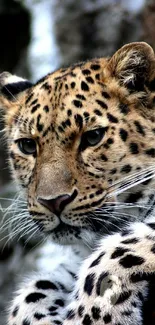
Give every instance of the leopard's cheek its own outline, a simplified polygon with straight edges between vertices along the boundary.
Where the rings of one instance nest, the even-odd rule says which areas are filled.
[[[28,188],[33,176],[35,167],[35,159],[33,156],[29,157],[20,156],[13,151],[11,151],[10,154],[10,160],[12,172],[12,174],[15,180],[19,179],[18,180],[19,185],[24,189]]]
[[[82,176],[83,179],[87,179],[85,183],[81,182],[84,188],[87,183],[87,185],[92,183],[92,185],[94,184],[96,189],[100,189],[101,188],[105,190],[105,192],[108,188],[110,186],[118,179],[119,175],[117,172],[117,168],[115,168],[117,156],[113,157],[112,153],[111,155],[111,150],[115,151],[114,150],[114,148],[109,148],[105,150],[103,147],[105,145],[102,145],[95,150],[88,153],[84,153],[83,156],[83,164],[81,164],[80,168],[80,172]],[[89,190],[87,187],[85,190]],[[115,159],[115,164],[114,162]]]

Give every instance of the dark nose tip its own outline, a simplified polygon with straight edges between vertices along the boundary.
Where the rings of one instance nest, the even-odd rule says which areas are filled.
[[[49,199],[49,200],[42,198],[38,198],[38,202],[42,205],[49,209],[51,212],[58,216],[60,215],[63,210],[66,206],[68,204],[73,201],[73,200],[77,194],[75,190],[72,195],[69,195],[67,194],[59,196],[53,199]]]

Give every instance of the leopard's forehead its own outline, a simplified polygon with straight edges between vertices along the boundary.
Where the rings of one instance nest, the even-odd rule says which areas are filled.
[[[31,89],[27,91],[21,114],[23,120],[27,122],[29,130],[33,136],[34,132],[44,137],[52,128],[63,137],[64,132],[66,134],[64,135],[73,137],[73,133],[78,133],[82,130],[95,128],[107,125],[108,120],[107,111],[109,108],[109,100],[111,100],[110,89],[108,85],[109,81],[103,80],[104,68],[106,69],[107,59],[101,60],[98,59],[76,65],[66,69],[61,69],[49,75],[42,79]],[[26,123],[22,123],[22,127],[25,127]],[[72,127],[72,134],[68,132]],[[114,97],[113,100],[113,105],[114,103]]]

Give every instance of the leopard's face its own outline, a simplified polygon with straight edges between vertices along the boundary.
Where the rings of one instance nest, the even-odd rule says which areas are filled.
[[[147,73],[144,68],[143,75],[140,73],[138,85],[134,86],[138,80],[129,78],[129,74],[121,73],[119,78],[116,72],[116,55],[118,54],[126,66],[133,51],[130,44],[125,51],[125,59],[121,57],[121,52],[116,53],[112,60],[104,59],[92,60],[91,62],[83,63],[67,69],[62,69],[45,77],[34,86],[28,85],[28,89],[19,95],[16,101],[8,100],[8,96],[12,90],[15,83],[21,86],[24,81],[9,82],[10,75],[7,79],[5,74],[1,75],[2,85],[2,93],[1,100],[5,106],[10,106],[6,115],[6,124],[10,157],[14,176],[22,187],[27,198],[27,204],[29,213],[43,231],[51,234],[53,239],[60,242],[75,242],[86,236],[91,236],[112,226],[111,215],[118,198],[119,188],[123,187],[121,180],[125,180],[126,187],[131,183],[132,175],[153,165],[155,159],[154,130],[154,102],[152,93],[144,85]],[[139,51],[144,58],[146,49],[150,51],[148,46],[141,45]],[[123,199],[129,202],[132,193],[127,193]],[[120,217],[114,223],[120,222]],[[148,63],[146,69],[150,69]]]

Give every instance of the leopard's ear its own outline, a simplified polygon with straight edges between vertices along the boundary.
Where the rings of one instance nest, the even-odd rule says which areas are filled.
[[[22,96],[24,91],[31,87],[32,87],[32,83],[24,79],[11,74],[7,72],[4,72],[0,74],[0,110],[4,113],[5,117],[5,122],[6,124],[11,123],[13,116],[17,115],[18,110],[22,104]]]
[[[18,94],[31,87],[32,85],[32,83],[22,78],[15,75],[13,75],[8,72],[4,72],[0,74],[0,95],[11,101],[15,101]]]
[[[155,55],[153,50],[147,43],[143,42],[134,42],[136,43],[131,43],[124,46],[117,51],[112,57],[109,62],[109,66],[112,74],[114,76],[119,80],[121,84],[128,88],[131,91],[143,91],[145,83],[149,83],[155,71]]]

